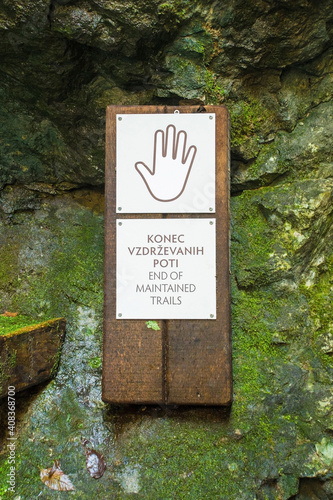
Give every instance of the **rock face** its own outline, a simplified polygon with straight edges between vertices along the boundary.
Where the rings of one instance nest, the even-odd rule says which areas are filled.
[[[333,418],[332,409],[333,299],[332,155],[333,121],[333,12],[330,0],[277,0],[273,2],[230,0],[225,2],[176,0],[157,1],[51,0],[2,1],[0,8],[0,210],[0,273],[1,307],[38,318],[67,317],[67,333],[58,375],[50,384],[17,397],[16,496],[24,500],[59,497],[40,482],[39,469],[50,468],[56,458],[75,486],[74,498],[176,498],[244,500],[333,499]],[[114,408],[100,402],[103,288],[103,242],[104,116],[106,104],[187,104],[227,104],[231,114],[232,220],[232,294],[234,377],[234,401],[230,411],[204,408]],[[89,478],[80,438],[91,439],[94,448],[103,453],[109,468],[99,481]],[[10,469],[3,424],[4,447],[1,456],[0,497],[12,498],[6,476]],[[7,407],[3,406],[1,414],[6,423]]]

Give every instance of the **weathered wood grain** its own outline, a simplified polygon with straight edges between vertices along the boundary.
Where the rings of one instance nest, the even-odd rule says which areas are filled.
[[[217,301],[217,320],[167,320],[168,365],[167,369],[166,390],[168,404],[196,404],[225,405],[231,403],[232,393],[231,348],[230,329],[230,284],[229,261],[229,160],[228,156],[229,144],[229,120],[226,108],[218,106],[207,106],[205,110],[216,114],[216,243]],[[197,218],[196,214],[191,214],[191,218]],[[181,217],[188,217],[187,213]]]
[[[144,320],[116,320],[116,222],[119,217],[123,219],[128,217],[125,213],[117,217],[116,210],[116,115],[128,112],[128,107],[109,106],[107,110],[106,149],[105,217],[105,243],[104,326],[103,377],[102,389],[104,401],[116,403],[160,403],[163,398],[163,355],[162,330],[156,331],[147,328]],[[141,113],[148,112],[146,107],[131,107],[132,112]],[[128,218],[137,218],[134,214]]]
[[[103,375],[103,400],[107,402],[120,403],[141,403],[223,405],[230,404],[232,396],[232,382],[230,320],[229,252],[229,121],[227,109],[221,106],[172,106],[108,106],[107,113],[106,146],[105,271],[104,346]],[[217,320],[175,320],[159,321],[160,331],[148,330],[144,320],[116,320],[116,242],[115,231],[117,218],[157,218],[158,214],[124,214],[116,215],[116,114],[131,113],[174,113],[175,109],[185,113],[208,112],[216,113],[216,213],[208,217],[216,217],[217,235]],[[182,217],[200,218],[209,216],[205,214],[169,214],[171,218]]]
[[[62,343],[65,335],[66,321],[63,317],[20,329],[6,335],[0,336],[0,397],[7,395],[8,386],[14,386],[17,392],[45,381],[53,377],[56,373],[60,357]]]

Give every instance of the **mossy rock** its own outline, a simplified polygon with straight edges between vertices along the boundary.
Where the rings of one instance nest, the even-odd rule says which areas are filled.
[[[27,316],[7,317],[3,316],[0,320],[0,397],[7,395],[9,386],[15,387],[15,392],[17,392],[50,379],[55,375],[58,365],[60,357],[62,343],[64,339],[66,324],[66,320],[63,318],[52,319],[39,324],[30,324],[34,321]]]

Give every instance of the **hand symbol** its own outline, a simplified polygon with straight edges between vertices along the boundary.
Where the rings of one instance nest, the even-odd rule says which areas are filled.
[[[151,170],[147,165],[142,162],[135,163],[135,168],[141,176],[146,185],[148,190],[152,197],[159,201],[166,202],[174,201],[183,193],[198,149],[193,145],[186,149],[187,134],[183,129],[177,133],[175,125],[168,125],[165,132],[161,130],[156,131],[154,137],[154,148],[153,169]]]

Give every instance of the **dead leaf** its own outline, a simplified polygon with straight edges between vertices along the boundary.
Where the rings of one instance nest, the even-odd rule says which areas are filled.
[[[42,469],[40,473],[40,477],[43,483],[51,489],[61,491],[74,491],[75,489],[68,476],[61,470],[59,461],[55,460],[52,468],[46,469]]]
[[[14,313],[6,311],[5,312],[5,313],[0,316],[9,317],[16,317],[18,314],[18,312],[12,312]]]
[[[106,469],[106,463],[102,454],[93,449],[86,447],[88,440],[82,440],[82,444],[85,448],[84,452],[86,456],[86,466],[87,470],[91,477],[98,479],[102,477]]]
[[[91,477],[98,479],[102,477],[106,469],[106,463],[102,454],[93,449],[88,448],[85,450],[86,458],[86,467]]]

